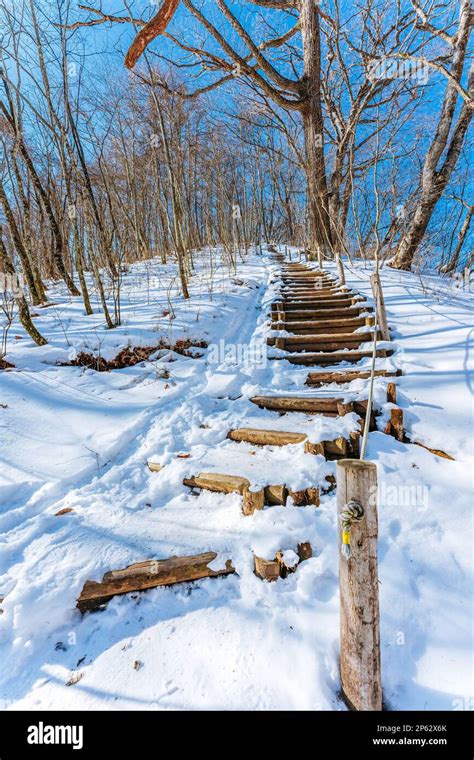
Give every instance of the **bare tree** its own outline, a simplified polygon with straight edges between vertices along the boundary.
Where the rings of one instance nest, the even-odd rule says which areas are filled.
[[[467,91],[463,89],[462,82],[473,18],[471,0],[462,0],[459,7],[459,17],[457,29],[453,35],[444,30],[439,30],[429,23],[429,31],[449,44],[450,48],[447,60],[451,61],[449,69],[436,62],[423,59],[423,63],[438,71],[441,69],[447,80],[444,97],[438,121],[424,161],[420,192],[412,219],[400,241],[392,266],[399,269],[410,269],[418,248],[422,240],[437,204],[447,186],[460,155],[467,131],[472,118],[474,103],[474,64],[471,64],[468,76]],[[428,23],[426,16],[420,11],[422,22],[426,27]],[[462,99],[462,104],[456,116],[456,108],[460,95]]]

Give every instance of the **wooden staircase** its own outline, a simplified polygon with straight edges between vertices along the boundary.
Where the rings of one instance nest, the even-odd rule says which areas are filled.
[[[291,363],[312,366],[336,365],[343,362],[356,363],[366,357],[371,357],[374,322],[372,309],[358,293],[348,289],[342,289],[332,277],[297,264],[282,265],[282,278],[281,296],[271,306],[271,329],[286,332],[283,336],[270,336],[267,340],[268,347],[279,349],[282,354],[270,355],[271,359],[285,359]],[[302,446],[305,453],[322,456],[327,460],[359,456],[359,439],[367,411],[367,401],[345,402],[339,397],[276,395],[256,396],[248,400],[259,408],[273,412],[281,418],[282,430],[250,427],[234,428],[228,431],[227,438],[236,443],[245,443],[257,446]],[[242,495],[242,511],[248,515],[268,504],[285,504],[290,494],[295,505],[319,505],[320,494],[328,490],[327,485],[308,484],[301,492],[293,493],[282,484],[253,489],[249,481],[238,476],[218,473],[200,473],[183,481],[189,487]],[[285,430],[285,418],[294,412],[335,418],[355,413],[357,417],[357,425],[347,438],[340,436],[331,440],[312,442],[309,433]],[[355,378],[368,378],[367,370],[343,372],[309,373],[305,384],[320,388],[331,382],[349,382]],[[391,353],[390,349],[377,349],[377,356],[384,357]],[[375,418],[372,411],[369,429],[376,430]],[[393,374],[381,370],[380,375]],[[364,327],[366,331],[356,332]]]
[[[366,380],[371,376],[367,368],[354,369],[336,368],[343,363],[355,364],[371,356],[374,325],[373,310],[359,293],[342,287],[325,272],[311,270],[301,263],[286,264],[281,254],[276,253],[275,258],[281,265],[281,281],[280,296],[271,306],[271,328],[278,333],[268,338],[269,358],[310,367],[336,367],[328,371],[311,371],[304,382],[312,388],[322,389],[327,385],[348,383],[358,379]],[[301,446],[305,455],[319,456],[328,461],[359,456],[359,441],[367,413],[367,401],[359,400],[346,403],[341,396],[275,394],[255,396],[249,399],[249,403],[271,415],[274,424],[281,422],[281,429],[258,427],[242,427],[229,429],[227,439],[237,446],[248,444],[259,447]],[[174,557],[164,560],[149,560],[106,574],[101,582],[87,581],[77,604],[82,612],[100,607],[115,595],[178,582],[232,574],[235,570],[229,558],[219,570],[209,568],[216,556],[214,552],[187,557]],[[284,483],[252,484],[250,479],[239,474],[212,472],[199,472],[183,479],[184,485],[196,492],[204,490],[224,494],[238,494],[241,498],[243,516],[250,516],[268,506],[291,504],[296,507],[319,507],[321,496],[335,488],[335,476],[326,474],[294,491]],[[284,560],[284,550],[269,558],[254,556],[254,569],[257,576],[268,581],[274,581],[296,571],[299,564],[313,555],[311,546],[302,535],[296,547],[297,562],[290,567]],[[333,418],[351,415],[348,435],[315,442],[311,440],[311,415]],[[287,430],[293,415],[305,415],[306,429]],[[395,377],[399,372],[377,369],[375,377]],[[376,350],[376,357],[388,357],[393,351],[385,346]],[[159,463],[149,463],[150,469],[160,473],[162,468]],[[368,429],[376,430],[375,419],[372,412]],[[393,413],[392,426],[397,422]]]

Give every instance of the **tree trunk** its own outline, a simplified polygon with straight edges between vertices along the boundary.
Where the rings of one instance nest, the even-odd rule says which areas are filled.
[[[443,272],[448,274],[457,270],[460,254],[465,240],[470,227],[471,220],[474,210],[474,206],[470,206],[458,235],[458,238],[455,250],[450,260],[441,270]]]
[[[54,213],[50,200],[47,193],[43,187],[38,174],[24,142],[23,137],[19,134],[18,143],[20,152],[28,169],[33,186],[37,196],[38,202],[42,204],[50,225],[54,241],[53,256],[54,262],[62,279],[63,279],[71,295],[76,296],[81,295],[66,268],[63,257],[64,251],[64,243],[59,225]]]
[[[461,83],[470,30],[471,0],[461,0],[458,30],[454,38],[452,63],[450,73],[451,78],[448,82],[438,123],[424,162],[421,184],[421,193],[412,220],[400,242],[396,255],[391,266],[398,269],[410,270],[417,250],[422,240],[437,204],[445,189],[455,167],[461,151],[466,133],[472,118],[472,108],[470,102],[464,101],[454,128],[451,132],[458,96],[458,91],[452,81]],[[470,97],[474,98],[474,64],[470,66],[467,89]],[[444,155],[444,159],[440,169],[437,168]]]
[[[304,70],[303,83],[307,100],[302,113],[303,117],[308,195],[308,204],[310,232],[310,259],[315,259],[317,254],[321,267],[323,254],[332,252],[332,238],[328,202],[328,194],[323,139],[323,120],[321,102],[320,30],[319,23],[319,10],[313,0],[302,0],[301,9],[301,24],[303,47]]]
[[[20,259],[25,277],[31,297],[34,306],[42,302],[40,293],[38,292],[27,252],[24,246],[22,238],[18,229],[12,209],[10,205],[2,182],[0,180],[0,201],[3,208],[10,232],[13,243]]]
[[[21,324],[32,339],[38,345],[43,345],[47,344],[47,340],[42,336],[34,325],[32,321],[28,305],[25,297],[22,293],[21,295],[15,295],[15,301],[17,305]],[[14,266],[3,242],[1,225],[0,228],[0,266],[5,273],[13,278],[17,277]]]

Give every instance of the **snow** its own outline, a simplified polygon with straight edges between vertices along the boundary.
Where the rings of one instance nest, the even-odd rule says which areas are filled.
[[[17,322],[13,325],[7,358],[16,368],[0,372],[1,427],[0,516],[1,657],[0,700],[7,709],[346,709],[339,696],[338,659],[338,552],[334,494],[323,495],[320,507],[273,506],[246,518],[241,511],[241,496],[202,492],[196,497],[181,479],[203,471],[246,476],[253,486],[284,483],[295,489],[324,482],[325,476],[335,472],[336,463],[303,453],[303,445],[259,447],[226,439],[230,428],[248,427],[306,433],[313,443],[344,435],[358,428],[357,414],[336,418],[261,410],[248,400],[254,395],[338,397],[345,401],[368,398],[367,380],[315,389],[304,385],[308,372],[317,369],[266,359],[265,342],[271,334],[267,308],[280,292],[279,268],[270,255],[251,253],[233,278],[222,263],[210,283],[205,252],[197,255],[189,302],[178,296],[175,267],[154,261],[130,266],[123,281],[123,326],[106,331],[95,300],[95,315],[85,316],[80,299],[68,297],[60,283],[52,284],[49,294],[55,306],[36,310],[35,322],[50,344],[36,348]],[[473,295],[449,289],[441,278],[382,270],[382,281],[395,354],[375,361],[377,368],[403,369],[396,386],[409,438],[450,454],[452,462],[419,446],[401,443],[381,433],[391,405],[386,403],[386,378],[375,379],[374,403],[379,411],[378,431],[369,435],[368,457],[378,464],[379,558],[383,689],[386,706],[392,709],[448,709],[468,703],[472,690],[472,385]],[[85,580],[100,580],[105,572],[145,559],[194,554],[215,551],[214,570],[231,558],[237,574],[113,598],[105,611],[81,616],[74,606]],[[135,367],[101,373],[83,367],[59,366],[84,350],[112,359],[121,348],[188,338],[209,342],[200,359],[161,351]],[[281,549],[291,565],[299,542],[310,541],[314,554],[285,579],[264,583],[253,574],[253,554],[270,559]],[[369,267],[353,269],[347,262],[347,283],[372,303]],[[162,464],[159,473],[148,470],[147,460]],[[360,364],[368,368],[372,357],[366,356]],[[170,320],[169,296],[176,316]]]

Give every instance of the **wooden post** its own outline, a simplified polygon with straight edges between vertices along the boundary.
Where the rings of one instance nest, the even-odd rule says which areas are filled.
[[[357,431],[352,431],[354,432],[350,432],[350,441],[351,445],[352,455],[355,459],[359,459],[360,455],[360,444],[361,432]],[[363,420],[362,422],[362,429],[363,427]]]
[[[399,408],[392,408],[391,411],[390,423],[391,425],[392,434],[398,441],[403,442],[405,437],[404,428],[403,409]]]
[[[390,335],[388,327],[386,312],[380,277],[376,272],[370,278],[373,294],[376,304],[377,320],[382,340],[390,340]]]
[[[305,441],[304,448],[304,452],[314,455],[320,455],[325,456],[325,450],[323,442],[316,443],[312,443],[308,441]]]
[[[387,402],[390,403],[396,404],[396,384],[393,382],[389,382],[387,385]]]
[[[265,501],[264,496],[264,489],[252,490],[250,486],[248,487],[244,487],[242,495],[242,510],[244,515],[252,515],[257,510],[263,510]]]
[[[349,706],[353,709],[363,711],[382,710],[378,586],[377,539],[378,533],[376,500],[377,478],[376,464],[370,462],[346,459],[337,461],[337,493],[340,596],[340,671],[342,691]],[[340,516],[347,503],[352,500],[358,501],[365,511],[361,521],[352,523],[350,542],[351,556],[347,560],[341,553],[342,526]]]
[[[346,403],[337,403],[337,415],[340,416],[345,416],[345,415],[353,412],[354,410],[354,406],[353,402],[350,402]]]

